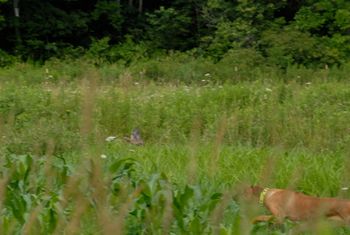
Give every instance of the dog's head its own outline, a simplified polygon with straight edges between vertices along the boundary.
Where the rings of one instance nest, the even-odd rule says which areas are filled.
[[[261,187],[256,185],[252,185],[248,187],[244,190],[244,198],[248,199],[246,200],[251,200],[256,198],[260,196],[261,193],[264,189]]]
[[[260,195],[263,190],[263,188],[259,186],[253,185],[250,186],[246,185],[241,185],[237,187],[236,193],[234,196],[235,200],[252,201],[256,201],[256,198],[259,198]]]

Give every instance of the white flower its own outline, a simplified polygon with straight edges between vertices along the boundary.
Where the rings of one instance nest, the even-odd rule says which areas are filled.
[[[110,142],[117,138],[118,137],[112,136],[110,136],[106,138],[105,141]]]
[[[307,85],[311,85],[311,82],[306,82],[308,83],[304,83]]]
[[[212,75],[209,73],[204,74],[205,77],[210,77]]]
[[[265,91],[268,92],[272,92],[272,89],[268,88],[265,88]]]
[[[134,82],[134,85],[139,85],[139,82]]]
[[[342,191],[346,191],[349,190],[349,187],[342,187],[341,189]]]
[[[200,80],[203,82],[206,82],[206,80],[204,79]]]
[[[106,159],[108,157],[104,154],[102,154],[99,156],[103,159]]]

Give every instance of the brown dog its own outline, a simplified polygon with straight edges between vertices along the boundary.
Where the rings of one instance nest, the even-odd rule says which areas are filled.
[[[339,199],[335,198],[320,198],[311,196],[285,189],[264,188],[257,186],[252,186],[245,190],[246,197],[252,199],[252,198],[259,199],[259,203],[264,205],[273,215],[265,215],[259,216],[254,219],[253,223],[264,221],[269,221],[274,218],[279,222],[281,222],[286,218],[287,218],[293,221],[304,221],[325,218],[342,222],[346,224],[350,224],[350,200]]]

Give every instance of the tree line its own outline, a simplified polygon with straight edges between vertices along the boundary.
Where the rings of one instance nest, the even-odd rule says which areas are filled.
[[[104,57],[107,61],[112,62],[129,57],[136,51],[146,57],[171,51],[183,51],[198,56],[209,57],[218,62],[229,50],[251,49],[271,63],[283,68],[291,64],[298,64],[309,66],[340,65],[350,60],[350,1],[346,0],[44,0],[0,0],[0,57],[14,56],[26,59],[43,61],[51,57],[78,56],[88,53]]]

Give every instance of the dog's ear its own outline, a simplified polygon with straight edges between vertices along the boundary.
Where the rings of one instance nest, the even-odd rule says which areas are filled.
[[[251,185],[250,188],[251,191],[253,195],[259,196],[263,190],[263,188],[259,186],[255,185]]]

